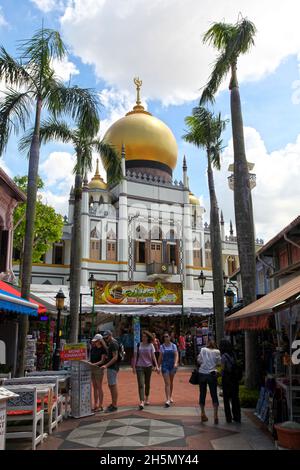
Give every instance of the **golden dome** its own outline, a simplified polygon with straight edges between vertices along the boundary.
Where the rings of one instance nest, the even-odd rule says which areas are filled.
[[[96,167],[96,171],[94,176],[88,185],[89,189],[100,189],[104,190],[107,189],[107,185],[104,181],[99,172],[99,159],[97,159]]]
[[[125,147],[125,156],[127,161],[144,160],[157,162],[166,165],[173,170],[176,166],[178,150],[175,138],[169,127],[144,109],[140,102],[139,91],[141,84],[141,80],[135,79],[135,83],[137,86],[137,101],[132,111],[128,112],[125,116],[114,123],[107,131],[104,137],[104,141],[112,145],[121,155],[122,143]]]
[[[200,202],[198,198],[191,192],[189,194],[189,203],[193,205],[200,205]]]

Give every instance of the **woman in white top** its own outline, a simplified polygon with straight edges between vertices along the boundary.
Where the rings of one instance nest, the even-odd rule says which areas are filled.
[[[205,404],[207,389],[208,384],[214,408],[214,423],[218,425],[218,411],[219,403],[217,393],[217,367],[221,362],[221,357],[220,352],[217,347],[214,341],[210,340],[207,345],[208,346],[202,348],[197,358],[199,365],[199,379],[200,393],[199,402],[201,410],[201,422],[209,421],[205,413]]]

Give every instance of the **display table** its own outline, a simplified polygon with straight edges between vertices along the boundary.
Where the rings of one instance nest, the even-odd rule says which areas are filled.
[[[277,378],[276,382],[277,386],[281,388],[285,393],[288,405],[289,415],[292,416],[294,421],[300,422],[300,377],[293,375],[292,378],[292,385],[290,385],[289,380],[285,378]]]
[[[7,389],[3,387],[0,387],[0,450],[4,450],[5,448],[5,444],[6,422],[6,406],[7,400],[13,397],[17,397],[18,395]]]
[[[72,361],[71,364],[71,416],[75,418],[79,418],[87,416],[93,415],[91,401],[91,368],[86,362],[82,361]]]

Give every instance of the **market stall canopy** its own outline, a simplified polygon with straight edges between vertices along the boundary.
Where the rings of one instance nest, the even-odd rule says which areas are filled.
[[[0,310],[8,313],[14,313],[28,315],[38,316],[38,306],[31,302],[26,301],[26,300],[7,292],[0,289]]]
[[[274,313],[276,308],[285,305],[287,301],[296,299],[300,292],[300,275],[252,303],[243,308],[229,317],[225,321],[225,327],[227,331],[232,332],[240,330],[255,330],[268,328],[270,315]]]
[[[21,294],[20,290],[16,287],[10,284],[3,281],[0,281],[0,290],[2,291],[6,294],[12,294],[13,296],[21,298]],[[29,301],[33,304],[37,305],[38,307],[38,314],[43,314],[47,312],[47,307],[35,299],[30,297]]]

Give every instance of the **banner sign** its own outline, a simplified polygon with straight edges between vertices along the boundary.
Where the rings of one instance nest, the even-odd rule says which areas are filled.
[[[182,283],[167,283],[159,281],[153,282],[149,282],[103,281],[97,281],[95,288],[95,304],[98,305],[104,304],[121,305],[182,305]]]
[[[64,348],[60,353],[61,360],[65,361],[78,360],[86,360],[87,358],[87,353],[86,344],[84,343],[80,343],[76,344],[65,344]]]

